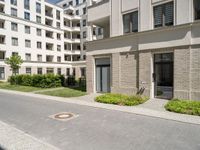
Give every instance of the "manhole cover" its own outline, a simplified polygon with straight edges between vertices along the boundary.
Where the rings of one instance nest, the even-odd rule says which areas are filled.
[[[68,112],[63,112],[53,115],[51,115],[50,118],[55,119],[61,121],[67,121],[74,118],[78,117],[79,116],[72,113]]]

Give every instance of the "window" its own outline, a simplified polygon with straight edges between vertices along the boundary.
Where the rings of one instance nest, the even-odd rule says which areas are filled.
[[[61,69],[62,68],[57,68],[57,74],[60,75],[62,74]]]
[[[86,75],[86,68],[80,68],[81,72],[81,77],[85,77]]]
[[[60,20],[60,11],[56,10],[56,19],[59,20]]]
[[[31,69],[32,68],[28,67],[26,69],[26,74],[32,75],[31,74]]]
[[[61,45],[57,45],[57,51],[61,51]]]
[[[5,52],[4,51],[0,51],[0,60],[4,60],[5,58]]]
[[[57,34],[57,39],[60,40],[61,38],[61,36],[58,32]]]
[[[37,23],[41,23],[41,17],[40,16],[36,16],[36,21]]]
[[[70,1],[69,4],[69,6],[73,6],[73,1]]]
[[[200,18],[200,1],[198,0],[194,0],[194,14],[195,20],[199,20]]]
[[[76,76],[76,72],[75,68],[73,68],[72,75],[75,76]]]
[[[57,56],[57,62],[61,62],[61,57],[59,56]]]
[[[133,12],[128,14],[123,15],[123,21],[124,29],[124,33],[138,32],[138,11]]]
[[[12,52],[12,56],[18,55],[18,52]]]
[[[86,38],[87,36],[87,34],[85,30],[83,33],[83,38]]]
[[[5,78],[5,71],[4,67],[0,67],[0,80],[4,80]]]
[[[31,46],[31,41],[29,40],[25,40],[25,47],[30,48]]]
[[[42,62],[42,55],[37,54],[39,55],[37,55],[37,60],[38,62]]]
[[[12,38],[12,45],[14,46],[18,46],[18,38]]]
[[[79,15],[79,10],[76,10],[76,15]]]
[[[42,42],[37,42],[37,47],[38,49],[42,49]]]
[[[18,24],[17,23],[13,23],[12,21],[11,26],[11,30],[14,31],[18,31]]]
[[[60,28],[60,22],[57,22],[56,24],[57,28]]]
[[[30,13],[26,12],[24,12],[24,19],[29,20],[30,20]]]
[[[86,8],[87,7],[83,8],[83,14],[86,14]]]
[[[11,0],[10,2],[11,4],[16,6],[17,4],[17,0]]]
[[[86,25],[86,20],[83,20],[82,23],[83,27],[87,26]]]
[[[24,0],[24,8],[28,10],[30,9],[30,0]]]
[[[37,30],[36,33],[37,31],[37,36],[41,36],[42,32],[41,29],[35,29]]]
[[[43,72],[42,68],[37,68],[37,74],[38,74],[42,75],[43,73]]]
[[[173,2],[169,2],[171,3],[162,4],[164,5],[155,6],[154,9],[154,26],[155,28],[165,26],[169,26],[173,25],[174,21],[173,22],[174,18],[174,13],[173,6]]]
[[[66,75],[69,76],[70,76],[70,68],[66,68]]]
[[[52,68],[47,68],[46,73],[49,74],[54,74],[54,69]]]
[[[5,44],[5,36],[4,35],[0,35],[0,44]]]
[[[11,8],[11,16],[13,16],[17,17],[17,9],[13,8]]]
[[[27,53],[25,55],[25,60],[27,61],[31,61],[31,54]]]
[[[25,32],[26,34],[30,34],[31,33],[30,26],[25,26]]]
[[[36,11],[37,13],[41,13],[41,4],[37,2],[36,3]]]
[[[98,35],[102,35],[103,33],[103,28],[98,28]]]
[[[76,0],[76,5],[79,5],[79,0]]]

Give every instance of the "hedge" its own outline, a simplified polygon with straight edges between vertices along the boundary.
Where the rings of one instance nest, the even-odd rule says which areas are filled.
[[[30,86],[44,88],[50,88],[63,86],[62,85],[63,76],[51,74],[47,74],[45,75],[21,75],[11,76],[9,80],[9,82],[13,85],[17,85]]]

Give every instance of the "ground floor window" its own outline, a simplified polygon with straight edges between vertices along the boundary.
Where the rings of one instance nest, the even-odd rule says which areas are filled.
[[[43,74],[42,68],[38,68],[37,70],[37,74]]]
[[[77,69],[73,68],[73,74],[72,72],[73,76],[76,76],[76,70]]]
[[[46,73],[49,74],[54,74],[54,68],[47,68],[47,69]]]
[[[81,72],[81,77],[85,77],[86,75],[86,68],[80,68]]]
[[[5,78],[5,71],[4,67],[0,67],[0,80],[4,80]]]
[[[28,67],[26,69],[26,74],[32,75],[31,74],[31,69],[32,68]]]
[[[57,74],[60,75],[62,74],[61,69],[62,68],[57,68]]]
[[[66,75],[69,76],[70,76],[70,68],[66,68]]]

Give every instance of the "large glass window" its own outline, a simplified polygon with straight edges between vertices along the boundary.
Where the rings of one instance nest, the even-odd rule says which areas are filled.
[[[41,13],[41,4],[37,2],[36,5],[36,11],[37,13]]]
[[[24,12],[24,19],[29,20],[30,20],[30,13],[26,12]]]
[[[11,30],[14,31],[18,31],[18,24],[17,23],[13,23],[12,21],[11,26]]]
[[[30,0],[24,0],[24,8],[28,10],[30,9]]]
[[[11,16],[13,16],[17,17],[17,9],[13,8],[11,8]]]
[[[200,0],[194,0],[194,14],[195,20],[199,20],[200,18]]]
[[[138,11],[137,11],[123,15],[124,32],[124,33],[137,32],[138,32]]]
[[[17,4],[17,0],[11,0],[10,2],[11,4],[16,6]]]
[[[174,11],[173,2],[169,2],[171,3],[168,3],[157,6],[154,7],[154,26],[155,28],[165,26],[169,26],[173,25],[174,21]]]

